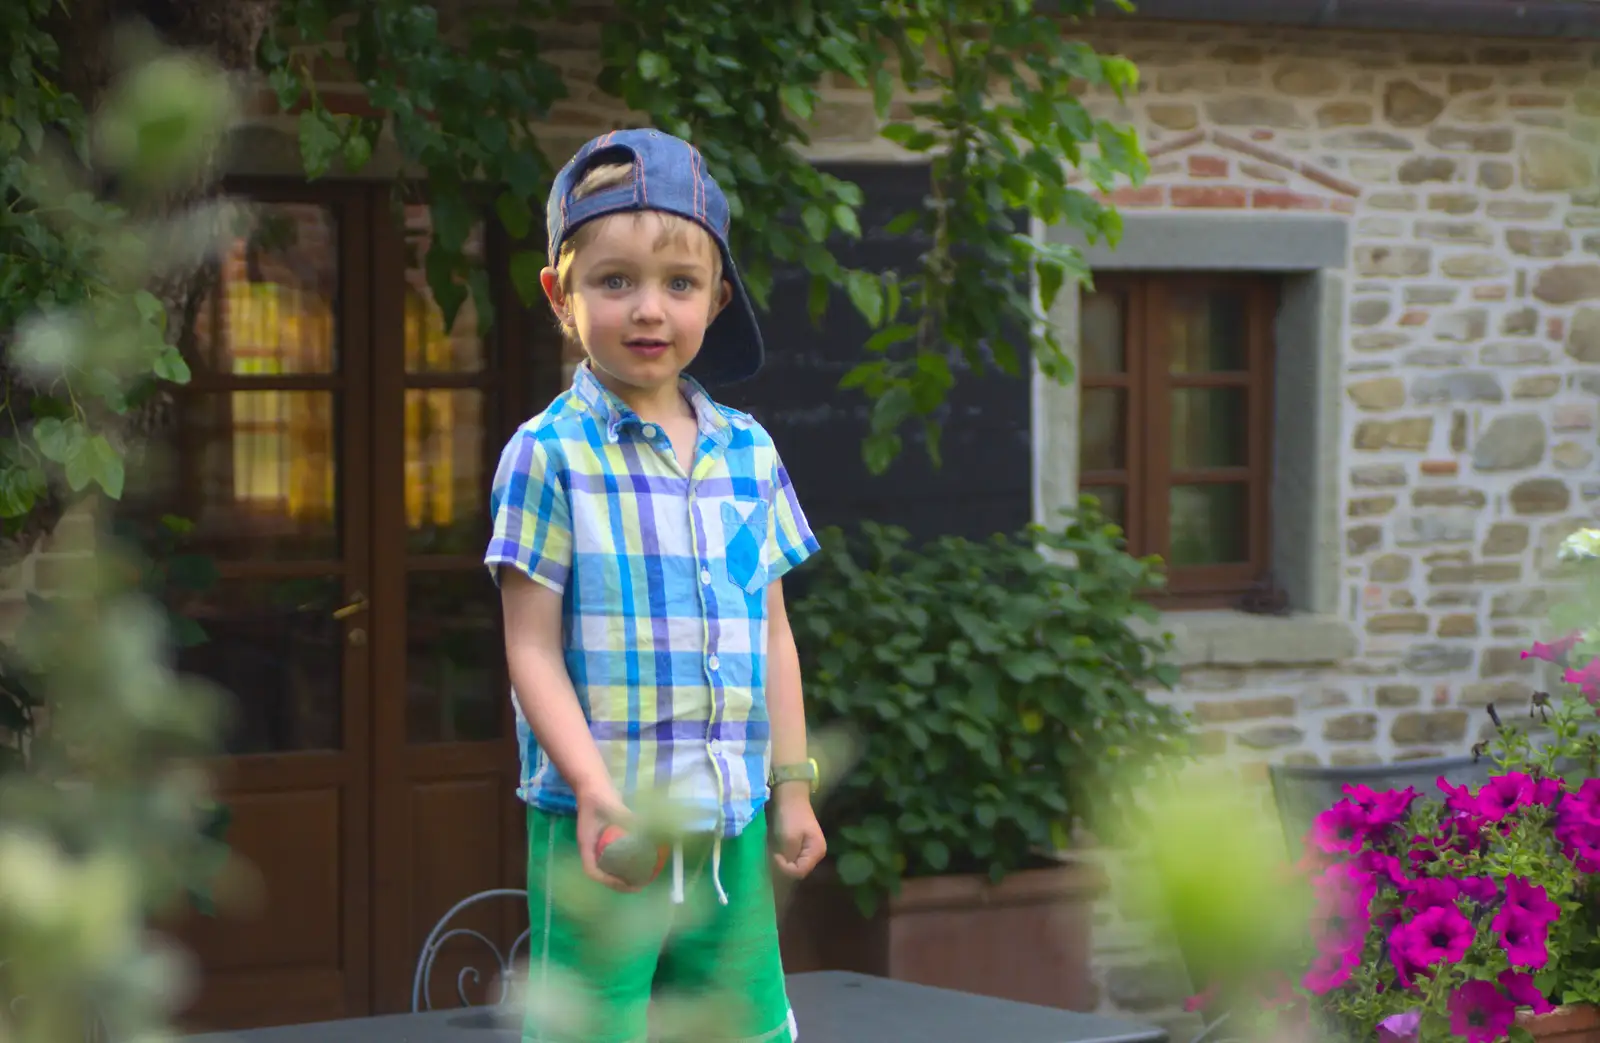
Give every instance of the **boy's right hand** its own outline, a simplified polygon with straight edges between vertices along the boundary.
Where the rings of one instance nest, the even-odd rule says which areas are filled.
[[[625,827],[631,822],[632,816],[613,787],[606,785],[576,792],[577,812],[576,832],[581,861],[585,874],[591,879],[619,892],[634,892],[639,889],[600,869],[597,862],[597,848],[601,833],[608,826],[613,824]]]

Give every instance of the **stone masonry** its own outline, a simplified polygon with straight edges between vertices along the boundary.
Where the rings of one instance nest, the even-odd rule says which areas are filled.
[[[1187,669],[1176,701],[1194,714],[1204,748],[1254,761],[1349,764],[1465,751],[1486,725],[1485,704],[1522,708],[1536,678],[1518,653],[1541,631],[1555,546],[1569,531],[1600,516],[1600,473],[1595,466],[1600,380],[1600,83],[1595,50],[1587,45],[1172,26],[1092,41],[1138,63],[1143,86],[1127,103],[1096,95],[1095,109],[1135,123],[1153,160],[1150,183],[1116,193],[1122,206],[1348,213],[1352,227],[1342,368],[1344,393],[1340,477],[1344,515],[1341,614],[1355,632],[1357,654],[1338,664]],[[1171,960],[1159,957],[1159,930],[1120,921],[1109,908],[1096,936],[1108,1007],[1169,1019],[1186,979]]]

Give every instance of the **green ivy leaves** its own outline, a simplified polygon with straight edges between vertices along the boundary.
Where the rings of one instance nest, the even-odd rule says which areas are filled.
[[[769,11],[733,0],[621,0],[602,26],[596,86],[663,129],[695,141],[730,198],[733,246],[751,296],[764,306],[777,267],[798,265],[811,275],[811,313],[820,320],[836,287],[871,328],[861,363],[842,385],[874,401],[863,454],[872,471],[885,471],[902,450],[904,427],[920,424],[930,457],[939,462],[939,413],[953,384],[952,358],[974,372],[995,369],[1018,376],[1029,357],[1055,380],[1071,377],[1071,363],[1045,316],[1067,284],[1089,278],[1076,249],[1033,234],[1036,226],[1065,224],[1093,241],[1116,241],[1121,222],[1093,193],[1143,179],[1149,166],[1131,129],[1093,117],[1078,96],[1086,84],[1122,95],[1138,86],[1135,66],[1068,36],[1068,20],[1091,13],[1091,0],[1069,0],[1046,13],[1012,0],[970,2],[813,0]],[[542,55],[540,30],[571,16],[557,0],[523,0],[497,16],[470,19],[446,34],[436,5],[386,0],[285,0],[278,30],[262,46],[262,61],[285,109],[303,104],[298,133],[307,171],[318,177],[340,162],[359,169],[384,133],[423,175],[436,229],[424,267],[448,322],[470,295],[484,323],[492,316],[488,283],[459,249],[466,225],[491,211],[519,243],[510,258],[510,281],[524,305],[539,302],[543,251],[519,241],[534,236],[551,167],[531,129],[568,90],[560,70]],[[925,205],[890,222],[888,234],[917,236],[928,245],[915,272],[852,271],[840,263],[831,244],[862,236],[859,188],[818,171],[803,155],[834,83],[852,83],[871,94],[882,137],[928,164],[932,190]],[[330,112],[310,73],[317,63],[346,68],[375,114],[359,118]],[[334,22],[342,22],[337,53],[328,40]]]
[[[156,382],[184,383],[190,369],[168,336],[166,306],[144,287],[156,271],[166,275],[175,258],[206,246],[199,229],[212,214],[196,214],[192,227],[176,221],[169,228],[137,223],[124,206],[97,197],[65,166],[43,153],[0,160],[0,187],[12,203],[0,226],[0,327],[13,333],[0,386],[0,532],[11,533],[56,490],[66,501],[94,489],[115,500],[122,496],[126,479],[119,429],[125,415]],[[0,138],[38,143],[37,127],[58,131],[82,158],[93,157],[103,171],[118,173],[125,193],[155,192],[182,170],[192,177],[208,162],[235,111],[233,96],[211,66],[191,55],[168,54],[135,66],[115,83],[92,124],[84,119],[81,106],[49,80],[56,46],[34,20],[12,33],[17,49],[10,64],[0,69]]]
[[[104,434],[92,433],[80,420],[46,417],[36,423],[33,430],[34,440],[42,456],[46,459],[62,466],[69,486],[74,492],[81,492],[92,483],[97,484],[113,499],[121,498],[125,476],[123,457]]]

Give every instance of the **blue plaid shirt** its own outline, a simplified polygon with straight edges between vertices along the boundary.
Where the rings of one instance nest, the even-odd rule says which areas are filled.
[[[691,475],[684,475],[665,432],[643,421],[595,378],[587,363],[579,366],[571,388],[515,433],[502,451],[491,491],[493,530],[484,560],[494,576],[507,564],[563,595],[565,662],[595,742],[625,800],[640,789],[654,789],[691,810],[693,827],[734,837],[749,824],[767,800],[770,732],[766,702],[768,586],[819,549],[770,436],[752,417],[714,402],[700,385],[686,376],[681,386],[697,417],[699,439]],[[520,798],[535,806],[561,814],[575,812],[574,793],[540,749],[518,705],[516,719],[521,762]]]

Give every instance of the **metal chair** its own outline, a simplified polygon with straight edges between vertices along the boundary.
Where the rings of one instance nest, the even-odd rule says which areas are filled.
[[[498,997],[491,1006],[503,1006],[508,999],[517,951],[528,943],[531,929],[524,929],[503,952],[497,944],[480,931],[463,927],[448,927],[449,923],[468,908],[493,899],[517,898],[526,906],[527,894],[525,889],[501,888],[482,891],[457,902],[432,928],[420,952],[414,976],[411,1010],[415,1013],[433,1010],[428,984],[434,964],[442,947],[455,937],[471,938],[481,942],[494,957],[500,981]],[[457,973],[456,988],[462,1007],[474,1007],[467,994],[468,978],[472,985],[482,985],[482,977],[476,966],[466,966]]]
[[[85,1008],[84,1043],[110,1043],[112,1036],[105,1019],[98,1005],[92,997],[85,997],[83,1001]],[[0,1039],[9,1036],[13,1028],[10,1022],[27,1003],[27,996],[15,995],[0,1005]],[[0,959],[0,976],[3,976],[6,967],[10,961]]]

